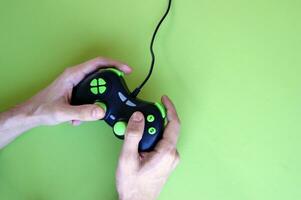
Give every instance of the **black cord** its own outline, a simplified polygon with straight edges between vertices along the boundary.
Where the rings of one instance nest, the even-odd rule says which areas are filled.
[[[169,13],[172,1],[173,0],[169,0],[167,9],[163,16],[157,25],[153,34],[150,45],[150,50],[152,59],[151,62],[150,69],[148,73],[148,74],[145,79],[140,85],[140,86],[135,89],[131,94],[132,97],[136,97],[138,95],[142,88],[149,79],[152,73],[154,67],[155,61],[155,56],[153,48],[154,42],[158,31],[162,23],[168,14]]]

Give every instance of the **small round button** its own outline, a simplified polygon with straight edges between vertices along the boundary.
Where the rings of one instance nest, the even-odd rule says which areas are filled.
[[[113,130],[115,134],[119,136],[123,136],[125,133],[127,124],[125,123],[127,122],[119,121],[115,123],[113,127]]]
[[[148,133],[152,135],[154,135],[156,133],[156,129],[154,127],[150,127],[148,130]]]
[[[147,116],[147,121],[149,122],[153,122],[155,119],[154,115],[151,115],[151,114]]]

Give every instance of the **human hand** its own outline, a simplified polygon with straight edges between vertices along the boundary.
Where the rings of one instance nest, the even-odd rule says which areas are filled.
[[[162,101],[167,109],[167,113],[168,123],[164,132],[163,137],[158,143],[152,152],[144,152],[139,154],[138,149],[139,141],[141,140],[144,128],[144,118],[143,114],[139,112],[135,112],[129,120],[124,142],[120,156],[116,174],[116,185],[120,200],[152,200],[157,198],[161,190],[171,173],[179,163],[179,155],[176,148],[176,144],[178,139],[180,127],[180,122],[173,104],[166,96],[162,96]]]
[[[96,105],[86,105],[74,106],[70,105],[70,101],[73,87],[77,85],[86,75],[100,68],[104,67],[113,66],[126,73],[130,73],[132,68],[120,62],[105,58],[98,57],[73,67],[68,68],[54,81],[46,88],[40,92],[35,96],[26,102],[23,106],[33,115],[38,116],[37,119],[38,125],[53,125],[58,124],[62,122],[71,121],[75,125],[79,124],[81,120],[82,121],[91,121],[100,119],[104,117],[105,113],[103,109]]]

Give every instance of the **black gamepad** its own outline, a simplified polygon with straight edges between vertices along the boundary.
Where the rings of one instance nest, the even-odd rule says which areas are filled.
[[[157,143],[162,137],[164,128],[167,121],[165,107],[160,103],[154,103],[145,101],[131,96],[131,94],[123,78],[124,74],[123,72],[111,66],[110,68],[100,69],[86,76],[78,85],[74,87],[72,94],[71,103],[73,105],[92,104],[96,104],[102,107],[106,112],[104,119],[113,129],[114,135],[123,140],[127,123],[132,114],[136,111],[142,112],[145,118],[145,126],[142,138],[139,144],[139,151],[151,151]]]

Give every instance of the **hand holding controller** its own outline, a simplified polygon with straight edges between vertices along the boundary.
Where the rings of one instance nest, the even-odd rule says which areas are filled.
[[[128,120],[135,111],[141,111],[146,119],[142,138],[139,144],[139,151],[151,151],[162,136],[166,122],[166,112],[164,106],[160,103],[152,103],[131,96],[130,92],[124,81],[122,72],[113,67],[111,68],[99,69],[99,70],[86,76],[73,90],[71,102],[72,105],[93,104],[94,103],[102,107],[106,112],[104,119],[113,129],[114,135],[123,140]]]

